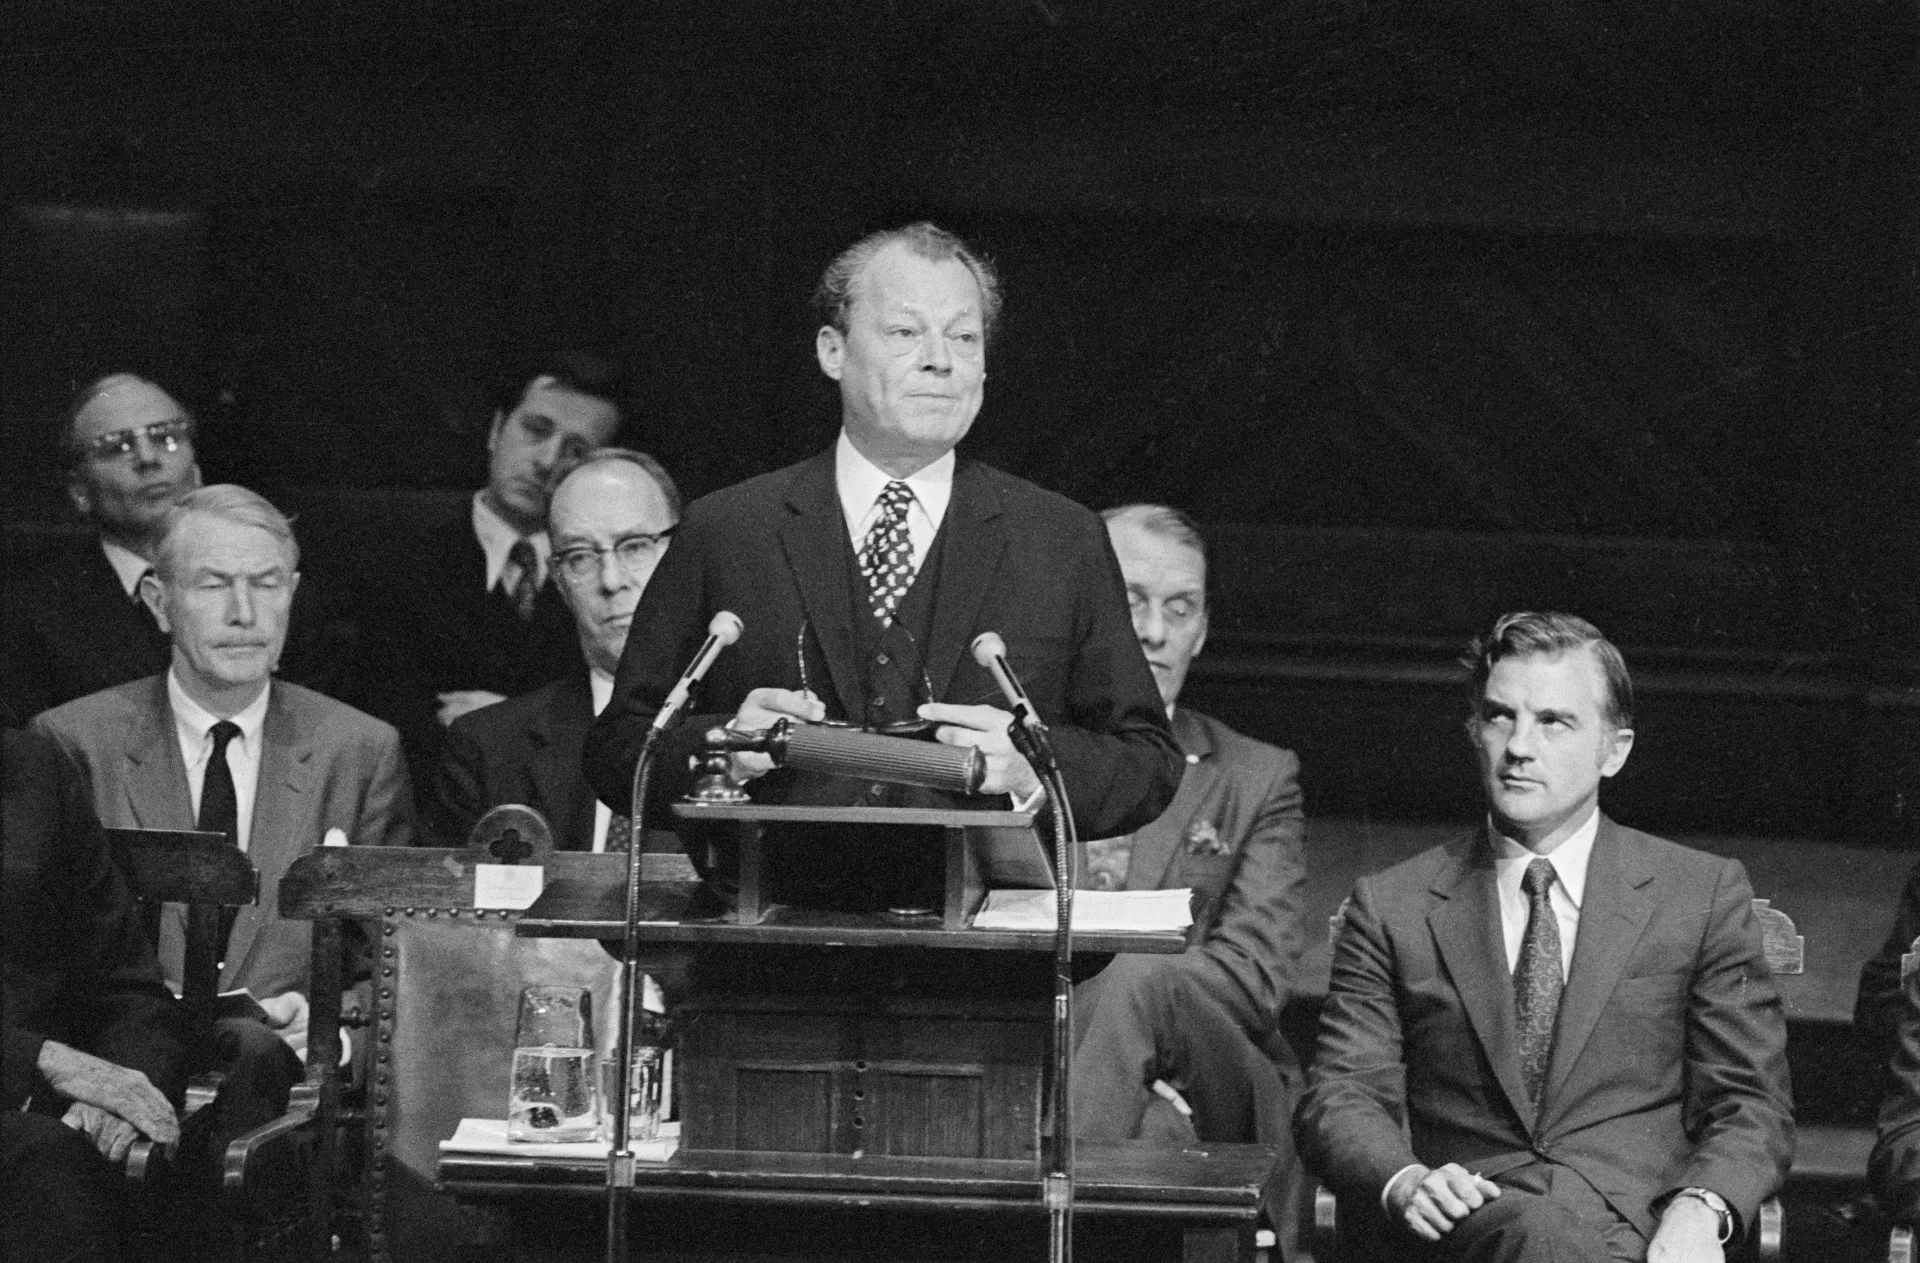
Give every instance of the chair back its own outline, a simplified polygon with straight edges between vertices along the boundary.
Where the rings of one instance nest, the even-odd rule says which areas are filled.
[[[149,932],[157,946],[160,909],[167,902],[187,905],[187,933],[182,968],[182,997],[196,1030],[210,1017],[218,986],[220,958],[224,945],[218,941],[222,909],[255,904],[258,900],[259,873],[251,862],[224,833],[113,828],[104,830],[116,862],[136,899],[144,903]]]
[[[520,937],[514,932],[519,913],[413,908],[390,910],[383,919],[377,963],[376,1045],[380,1050],[373,1073],[369,1247],[373,1261],[453,1259],[487,1231],[484,1214],[434,1191],[439,1142],[450,1137],[463,1117],[505,1119],[519,995],[527,985],[553,984],[589,987],[593,994],[596,1042],[603,1058],[610,1055],[618,1012],[619,963],[594,939]]]

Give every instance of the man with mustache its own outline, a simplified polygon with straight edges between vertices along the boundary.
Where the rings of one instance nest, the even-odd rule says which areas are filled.
[[[609,447],[591,453],[554,487],[549,518],[553,565],[562,598],[571,610],[585,665],[540,688],[456,719],[450,728],[437,780],[435,831],[442,846],[463,847],[475,822],[491,807],[512,802],[531,806],[547,819],[560,849],[601,851],[625,846],[610,808],[594,799],[581,771],[581,752],[589,724],[611,697],[614,676],[640,597],[665,553],[680,515],[680,493],[665,469],[650,455]]]
[[[1295,1127],[1301,1154],[1340,1196],[1343,1222],[1374,1223],[1396,1259],[1721,1262],[1725,1245],[1753,1227],[1758,1206],[1784,1182],[1793,1147],[1784,1019],[1740,864],[1621,827],[1599,811],[1599,786],[1623,768],[1633,744],[1631,683],[1622,656],[1589,622],[1563,613],[1506,614],[1470,649],[1470,737],[1489,806],[1484,827],[1355,884],[1336,945],[1317,1051]]]
[[[282,1113],[306,1052],[311,923],[279,918],[272,893],[291,862],[328,839],[358,845],[411,845],[413,830],[411,792],[394,729],[337,701],[273,678],[298,580],[299,551],[288,522],[268,501],[241,486],[217,485],[192,491],[169,509],[156,530],[155,572],[143,578],[140,592],[171,644],[166,671],[70,702],[38,716],[32,729],[53,741],[87,776],[95,811],[106,827],[225,832],[260,871],[261,903],[238,910],[225,929],[219,987],[250,991],[265,1017],[221,1017],[202,1060],[228,1071],[218,1099],[190,1119],[189,1138],[202,1137],[216,1159],[225,1140]],[[185,917],[171,905],[162,919],[160,959],[171,985],[180,986]]]

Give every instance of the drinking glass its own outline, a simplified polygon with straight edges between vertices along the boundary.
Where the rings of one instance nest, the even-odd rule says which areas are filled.
[[[520,996],[508,1110],[508,1140],[547,1143],[591,1141],[600,1137],[598,1070],[591,1015],[591,993],[587,988],[545,985],[524,987]]]

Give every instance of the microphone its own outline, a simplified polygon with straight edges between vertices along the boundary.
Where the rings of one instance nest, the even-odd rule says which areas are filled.
[[[693,688],[703,678],[723,648],[736,643],[744,630],[740,617],[729,611],[719,611],[709,623],[707,638],[693,660],[667,696],[653,722],[649,736],[656,735],[671,725],[687,702]]]
[[[986,630],[970,642],[973,659],[991,674],[1016,718],[1010,734],[1023,756],[1027,758],[1036,774],[1043,776],[1054,767],[1054,759],[1046,726],[1007,661],[1004,641],[998,633]]]
[[[759,752],[769,754],[776,765],[858,779],[919,786],[959,794],[976,794],[985,774],[985,761],[978,750],[879,734],[829,724],[795,724],[783,718],[764,731],[746,733],[718,727],[706,733],[705,750],[720,752]]]

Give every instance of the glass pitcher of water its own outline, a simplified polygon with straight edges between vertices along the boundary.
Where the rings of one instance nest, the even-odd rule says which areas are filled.
[[[551,1143],[591,1141],[599,1138],[598,1073],[591,1015],[591,993],[587,988],[549,985],[523,987],[520,997],[508,1108],[508,1140]]]

